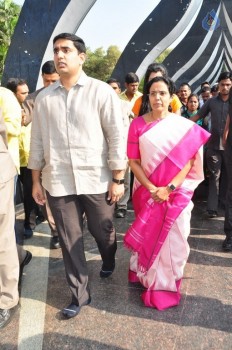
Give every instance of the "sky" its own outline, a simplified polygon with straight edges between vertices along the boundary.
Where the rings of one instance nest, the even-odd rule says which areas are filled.
[[[78,29],[77,34],[78,36],[82,37],[88,47],[93,51],[97,48],[102,47],[106,49],[111,45],[117,45],[122,52],[127,43],[141,23],[143,22],[153,9],[155,3],[160,2],[157,0],[147,0],[143,1],[139,0],[97,0]],[[14,0],[14,2],[23,6],[24,0]]]
[[[24,0],[13,0],[14,2],[15,3],[22,6],[24,4]]]
[[[107,48],[111,45],[116,45],[120,48],[121,52],[131,37],[139,26],[151,12],[154,8],[154,4],[158,1],[150,0],[143,1],[139,0],[97,0],[96,2],[78,29],[77,34],[84,39],[86,46],[93,50],[100,47]]]

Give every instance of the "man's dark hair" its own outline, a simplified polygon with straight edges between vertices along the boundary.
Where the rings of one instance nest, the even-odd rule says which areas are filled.
[[[210,86],[203,86],[201,89],[200,93],[209,92],[211,92],[211,90]]]
[[[139,79],[137,75],[135,73],[131,72],[129,74],[128,72],[126,76],[125,77],[125,83],[129,84],[134,83],[139,83]]]
[[[54,62],[53,60],[49,60],[51,61],[46,61],[43,65],[41,71],[42,69],[42,74],[52,74],[57,73]]]
[[[6,88],[8,89],[12,91],[12,92],[16,94],[17,90],[17,88],[18,86],[27,84],[26,80],[18,78],[11,78],[7,81]]]
[[[117,79],[113,78],[109,78],[106,82],[107,84],[116,83],[120,89],[120,83]]]
[[[182,84],[181,82],[179,89],[184,86],[188,86],[191,91],[191,87],[187,82],[183,82]]]
[[[214,84],[211,88],[211,92],[217,92],[219,88],[218,85],[218,83]]]
[[[74,45],[78,52],[79,53],[86,53],[86,47],[84,41],[79,37],[73,34],[69,33],[62,33],[54,37],[53,42],[53,46],[57,40],[62,39],[68,40],[72,41]]]
[[[203,86],[208,85],[210,88],[210,83],[207,81],[201,83],[201,88],[203,88]]]
[[[223,80],[229,79],[232,80],[232,76],[230,72],[226,71],[227,72],[223,72],[219,75],[218,79],[218,83]]]

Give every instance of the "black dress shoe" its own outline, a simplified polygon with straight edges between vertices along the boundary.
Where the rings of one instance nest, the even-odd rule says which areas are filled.
[[[27,251],[26,250],[26,255],[23,261],[20,265],[19,278],[19,282],[20,284],[23,272],[24,267],[31,261],[32,257],[32,256],[31,252]]]
[[[16,306],[10,309],[0,309],[0,328],[2,328],[4,327],[11,322],[13,316],[16,311],[19,307],[19,305],[16,305]]]
[[[70,318],[72,318],[78,315],[82,307],[90,304],[91,303],[91,299],[90,297],[87,301],[80,306],[81,305],[77,305],[73,303],[72,303],[62,310],[62,315],[69,319]]]
[[[100,277],[103,278],[107,278],[111,275],[112,275],[113,272],[115,268],[115,264],[113,264],[112,268],[109,269],[105,268],[104,269],[104,264],[103,264],[101,269],[100,272]]]
[[[60,247],[59,237],[57,236],[53,236],[51,239],[51,249],[59,249]]]
[[[212,210],[208,210],[208,217],[210,218],[214,218],[218,216],[218,215],[217,211]]]
[[[115,217],[118,218],[124,218],[126,215],[127,210],[125,209],[117,209],[115,213]]]
[[[222,245],[222,249],[227,252],[232,251],[232,237],[230,238],[231,237],[227,238],[226,238],[223,243]]]

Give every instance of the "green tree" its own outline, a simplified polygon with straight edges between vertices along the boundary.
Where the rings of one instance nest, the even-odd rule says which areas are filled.
[[[11,38],[18,20],[19,15],[21,10],[21,7],[13,2],[12,0],[3,0],[5,1],[0,1],[0,76],[1,78],[3,72],[6,55],[11,42]]]
[[[105,81],[109,78],[121,54],[120,49],[116,46],[111,46],[107,49],[106,53],[103,48],[98,48],[93,52],[92,53],[90,49],[87,49],[87,57],[84,68],[86,74],[92,77]]]
[[[173,49],[167,49],[161,53],[156,59],[155,62],[160,63],[162,63],[165,59],[170,53],[172,50]]]

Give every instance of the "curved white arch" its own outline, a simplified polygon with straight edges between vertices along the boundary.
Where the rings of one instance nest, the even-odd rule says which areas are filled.
[[[214,76],[217,71],[219,71],[219,74],[215,77],[213,82],[211,83],[214,84],[217,80],[217,78],[221,71],[223,64],[224,59],[223,61],[223,59],[224,49],[223,49],[219,58],[216,65],[215,66],[213,70],[209,76],[208,75],[207,81],[210,81]],[[220,70],[219,68],[220,65]]]
[[[180,35],[180,33],[184,33],[184,37],[188,32],[194,23],[197,16],[199,12],[203,2],[203,0],[193,0],[190,4],[185,14],[178,23],[169,34],[158,43],[149,53],[141,63],[136,72],[139,78],[141,79],[145,73],[148,65],[153,61],[166,49],[177,40]]]
[[[228,39],[227,38],[224,32],[223,34],[224,38],[226,47],[229,55],[230,55],[231,58],[232,56],[232,49]]]
[[[98,0],[84,0],[86,1],[78,0],[71,0],[67,6],[56,26],[54,30],[48,43],[47,48],[44,54],[40,69],[41,69],[43,63],[49,60],[53,59],[52,45],[52,41],[55,36],[60,33],[65,32],[75,33],[77,28],[83,20],[90,9],[94,4]],[[42,86],[42,79],[40,74],[37,83],[37,88]]]
[[[225,55],[227,62],[229,66],[229,70],[232,71],[232,64],[231,59],[228,54],[226,50],[225,52]]]
[[[215,47],[212,53],[211,54],[210,58],[207,62],[204,67],[193,79],[189,81],[190,86],[196,82],[208,69],[211,65],[215,58],[219,49],[222,37],[222,34],[221,34]]]
[[[217,62],[213,70],[210,75],[205,79],[208,81],[210,81],[213,77],[217,71],[220,65],[221,65],[221,69],[222,67],[223,55],[225,50],[223,49],[218,60],[217,61]],[[200,87],[197,87],[194,92],[194,93],[198,93],[200,89]],[[213,85],[213,82],[212,83]]]
[[[209,42],[214,32],[215,31],[209,31],[205,37],[205,38],[197,51],[190,60],[175,73],[172,78],[174,81],[176,80],[192,66],[202,54]],[[216,13],[216,14],[218,18],[220,10],[221,8],[221,2]]]
[[[220,67],[217,74],[214,79],[212,83],[213,86],[215,83],[217,83],[219,75],[221,74],[223,65],[225,64],[224,60],[222,60]]]
[[[225,6],[223,2],[222,6],[225,19],[227,26],[231,36],[232,36],[232,23],[229,16]]]

